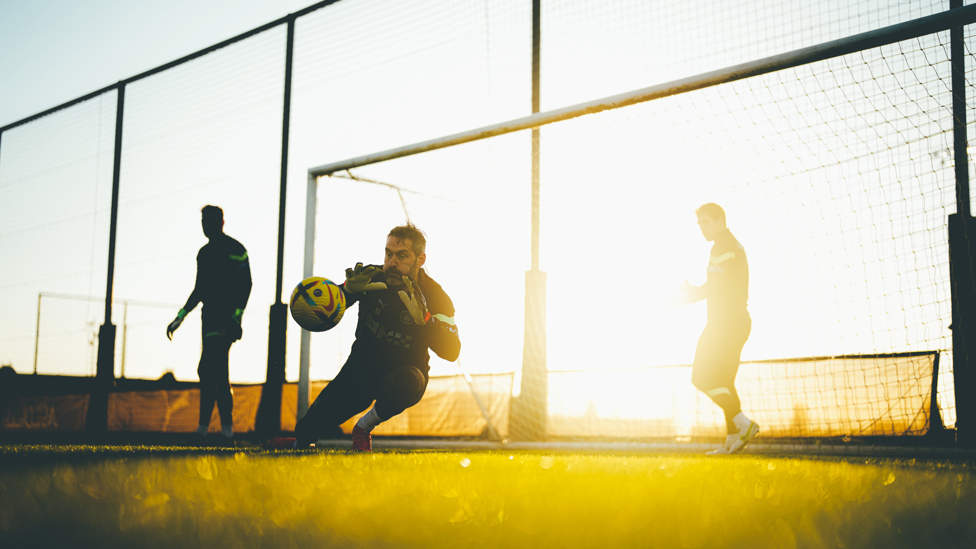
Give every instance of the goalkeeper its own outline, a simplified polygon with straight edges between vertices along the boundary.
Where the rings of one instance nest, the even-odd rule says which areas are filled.
[[[409,223],[391,230],[386,241],[384,267],[358,264],[346,272],[346,282],[342,285],[348,305],[359,302],[358,323],[350,355],[338,374],[322,391],[296,426],[296,438],[274,438],[266,446],[275,449],[308,448],[327,430],[333,429],[365,409],[370,408],[352,430],[354,451],[371,452],[371,432],[377,425],[399,414],[420,401],[427,387],[429,367],[429,348],[446,361],[455,361],[459,356],[461,345],[454,319],[454,307],[449,295],[424,271],[426,238],[420,230]]]
[[[170,340],[187,314],[203,301],[202,320],[203,345],[198,370],[200,382],[200,414],[197,432],[201,438],[207,435],[215,401],[220,415],[222,442],[229,443],[233,436],[233,396],[229,381],[229,352],[231,345],[242,337],[241,319],[250,294],[252,283],[247,252],[243,245],[223,232],[223,211],[218,207],[209,205],[202,208],[202,229],[209,242],[198,251],[195,286],[184,306],[167,328],[167,336]]]
[[[696,388],[708,395],[724,411],[728,434],[724,444],[708,454],[730,454],[740,452],[759,432],[759,426],[742,413],[740,400],[734,384],[740,361],[741,352],[751,330],[751,319],[747,309],[748,291],[748,267],[745,250],[728,229],[724,210],[715,203],[707,203],[696,210],[698,224],[705,239],[713,243],[705,284],[699,287],[692,286],[686,280],[682,289],[685,303],[692,303],[705,299],[707,303],[707,323],[697,345],[693,368],[692,381]]]

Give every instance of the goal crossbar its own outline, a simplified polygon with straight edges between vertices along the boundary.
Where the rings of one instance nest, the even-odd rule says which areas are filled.
[[[945,11],[941,13],[816,45],[628,92],[507,121],[422,142],[313,167],[308,170],[310,180],[345,170],[454,146],[514,132],[538,127],[582,116],[620,108],[804,65],[964,26],[976,22],[976,4]]]

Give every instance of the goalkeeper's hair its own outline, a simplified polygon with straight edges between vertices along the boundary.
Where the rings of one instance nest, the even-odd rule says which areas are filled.
[[[399,242],[405,239],[410,239],[412,244],[412,249],[417,257],[425,252],[426,244],[426,238],[424,232],[419,229],[409,221],[407,224],[395,227],[389,232],[388,237],[396,238]]]
[[[700,216],[704,216],[719,222],[723,225],[726,225],[726,215],[724,210],[718,205],[714,203],[706,203],[695,210],[695,213]]]

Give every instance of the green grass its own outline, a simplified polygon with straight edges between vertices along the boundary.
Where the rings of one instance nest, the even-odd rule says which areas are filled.
[[[222,450],[193,451],[158,448],[54,447],[0,447],[0,546],[213,547],[737,547],[763,548],[968,547],[976,543],[976,477],[971,463],[878,459],[836,459],[580,454],[424,452],[394,452],[360,455],[341,452],[291,453]]]

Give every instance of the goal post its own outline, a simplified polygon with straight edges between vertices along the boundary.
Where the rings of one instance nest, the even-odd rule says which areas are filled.
[[[955,422],[951,348],[947,224],[953,188],[941,153],[951,114],[945,39],[937,33],[976,22],[976,6],[969,6],[801,50],[447,136],[313,167],[308,170],[304,275],[310,276],[314,265],[319,178],[362,168],[371,177],[435,197],[415,206],[463,220],[463,230],[476,237],[485,226],[477,209],[486,207],[500,223],[523,224],[528,152],[527,130],[539,127],[545,140],[543,218],[547,233],[542,245],[549,292],[546,302],[548,370],[542,414],[548,414],[547,437],[717,439],[724,424],[713,405],[691,387],[689,363],[704,312],[701,306],[627,325],[638,312],[666,310],[668,288],[699,273],[704,242],[694,233],[693,209],[705,201],[720,201],[730,211],[730,227],[743,242],[755,267],[751,302],[754,326],[739,378],[749,406],[776,438],[918,437]],[[587,286],[609,266],[630,264],[629,251],[653,246],[657,261],[640,263],[656,289],[609,304]],[[518,352],[490,358],[494,372],[521,372],[523,292],[505,297],[505,320],[518,318]],[[503,288],[530,291],[521,244],[505,267]],[[303,330],[298,414],[307,409],[311,342]],[[591,271],[572,272],[574,250],[583,250]],[[468,313],[483,317],[494,315],[492,308],[471,298]],[[505,193],[519,210],[506,214],[496,195]],[[514,376],[513,390],[528,395],[530,391]],[[554,240],[556,234],[570,236],[576,248]]]

